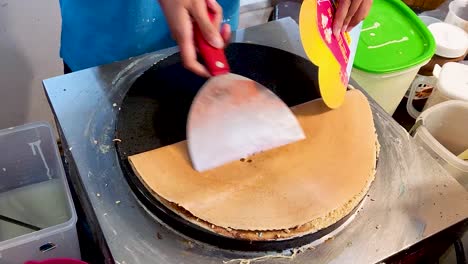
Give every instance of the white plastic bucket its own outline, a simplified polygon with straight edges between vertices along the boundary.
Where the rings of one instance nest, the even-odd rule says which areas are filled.
[[[438,104],[423,112],[418,118],[415,125],[411,131],[415,131],[414,135],[414,139],[428,151],[454,178],[468,190],[468,162],[456,157],[468,148],[468,102],[457,100],[452,100]]]
[[[394,113],[420,68],[429,62],[426,61],[418,65],[401,71],[391,73],[381,74],[369,73],[353,68],[351,77],[381,106],[385,111],[391,115]]]

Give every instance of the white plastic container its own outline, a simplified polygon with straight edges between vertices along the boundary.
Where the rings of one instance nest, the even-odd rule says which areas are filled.
[[[417,118],[421,113],[415,109],[412,103],[415,97],[417,87],[422,84],[426,84],[434,88],[425,105],[423,111],[439,103],[450,100],[459,100],[468,101],[468,65],[461,63],[448,62],[442,68],[436,64],[433,72],[433,76],[420,76],[415,79],[410,89],[410,92],[406,106],[408,112],[413,118]]]
[[[436,50],[435,54],[442,57],[447,58],[460,58],[461,61],[466,54],[468,47],[468,34],[460,28],[451,24],[443,22],[438,23],[434,23],[428,26],[428,28],[434,36],[436,44]]]
[[[447,63],[441,68],[439,73],[435,75],[438,79],[435,89],[432,93],[427,102],[423,110],[423,111],[435,105],[445,101],[452,100],[459,100],[468,101],[468,66],[460,63]]]
[[[384,74],[369,73],[353,68],[352,73],[352,78],[364,88],[364,89],[385,111],[391,115],[394,113],[420,68],[429,62],[426,61],[418,65],[402,71]]]
[[[80,252],[76,229],[77,218],[62,164],[50,126],[45,123],[34,123],[0,131],[0,264],[21,264],[30,260],[41,260],[55,258],[67,258],[80,259]]]
[[[363,24],[351,76],[387,113],[392,116],[421,67],[429,62],[435,51],[435,41],[427,27],[421,20],[402,0],[375,0],[369,13]]]
[[[455,25],[463,29],[464,29],[464,31],[468,33],[468,0],[454,0],[456,1],[452,1],[449,5],[449,10],[445,19],[445,22]]]
[[[454,178],[468,190],[468,162],[456,157],[468,148],[468,102],[456,100],[452,100],[438,104],[423,112],[417,119],[416,124],[413,128],[415,140],[425,148]]]
[[[437,84],[440,68],[437,64],[442,66],[451,61],[462,60],[466,54],[468,49],[468,34],[461,29],[453,25],[446,23],[440,22],[430,24],[428,27],[435,39],[436,47],[435,57],[429,63],[422,71],[423,75],[418,74],[407,93],[408,98],[406,107],[409,115],[416,119],[420,113],[413,105],[413,100],[428,100],[428,98],[432,93],[433,89]],[[433,76],[424,76],[428,71],[433,71]],[[448,71],[453,70],[451,65]],[[448,72],[442,75],[449,76]],[[456,84],[456,80],[451,83]],[[450,98],[453,99],[461,99],[459,98]]]

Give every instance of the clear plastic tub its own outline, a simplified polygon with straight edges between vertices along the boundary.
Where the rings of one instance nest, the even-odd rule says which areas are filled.
[[[390,73],[379,74],[366,72],[353,68],[351,77],[389,114],[392,116],[415,77],[420,68],[429,62],[425,60],[423,63],[401,71]]]
[[[76,229],[77,218],[76,214],[55,140],[50,126],[45,123],[34,123],[0,131],[0,264],[17,264],[32,260],[41,260],[55,258],[69,258],[80,259],[80,252]]]
[[[419,116],[413,129],[415,140],[420,144],[461,184],[468,190],[468,162],[456,157],[468,148],[468,102],[457,100],[451,100],[436,105],[425,111]]]

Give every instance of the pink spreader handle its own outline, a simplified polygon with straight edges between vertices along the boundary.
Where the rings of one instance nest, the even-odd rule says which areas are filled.
[[[212,46],[207,42],[203,36],[199,27],[195,22],[194,24],[194,37],[195,43],[202,57],[207,68],[211,75],[215,76],[228,73],[230,72],[230,68],[228,63],[223,49],[218,49]],[[213,22],[214,18],[214,14],[209,11],[208,12],[211,21]]]

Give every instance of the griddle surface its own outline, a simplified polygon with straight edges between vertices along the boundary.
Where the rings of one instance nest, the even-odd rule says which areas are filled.
[[[322,237],[334,230],[347,220],[349,216],[344,218],[336,224],[312,234],[306,235],[302,237],[279,241],[264,241],[260,242],[241,240],[225,237],[190,223],[160,203],[143,184],[133,172],[128,161],[128,156],[151,150],[185,140],[185,130],[187,117],[192,100],[206,79],[197,76],[183,68],[179,54],[174,54],[156,64],[139,77],[131,87],[122,103],[120,112],[118,117],[116,137],[122,140],[116,146],[123,172],[128,182],[138,199],[154,214],[167,225],[192,238],[223,248],[242,250],[281,250],[304,245]],[[316,66],[303,58],[284,51],[264,46],[237,43],[231,45],[225,50],[232,72],[257,81],[273,91],[289,106],[293,106],[318,98],[319,94],[317,89],[318,71]]]

